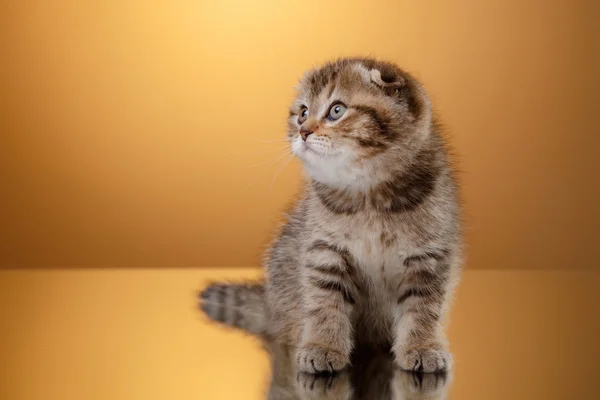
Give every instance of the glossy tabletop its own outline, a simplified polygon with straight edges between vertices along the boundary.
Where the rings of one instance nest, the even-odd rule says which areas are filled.
[[[396,370],[388,355],[365,352],[356,356],[353,368],[333,377],[316,377],[297,374],[288,358],[289,351],[208,322],[197,310],[196,293],[210,280],[233,280],[259,276],[260,271],[252,268],[205,269],[128,269],[0,271],[0,398],[17,400],[176,399],[266,399],[269,392],[272,399],[378,399],[600,399],[600,273],[580,271],[466,271],[458,290],[448,329],[455,365],[451,375],[414,375]]]

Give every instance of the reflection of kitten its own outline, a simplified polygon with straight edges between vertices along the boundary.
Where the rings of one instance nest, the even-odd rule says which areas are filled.
[[[395,367],[393,360],[389,353],[370,349],[361,349],[353,355],[352,360],[353,368],[333,374],[322,374],[318,375],[301,372],[297,373],[292,351],[286,346],[272,343],[267,345],[270,351],[272,360],[272,377],[267,398],[275,400],[357,400],[362,399],[393,400],[442,400],[447,398],[452,379],[450,373],[434,373],[426,374],[419,372],[407,372]]]
[[[203,309],[213,319],[297,346],[296,360],[302,371],[338,370],[346,366],[355,343],[369,343],[392,347],[399,366],[407,370],[434,371],[448,369],[451,363],[443,330],[443,323],[461,265],[461,243],[456,189],[443,141],[433,117],[429,100],[423,88],[416,80],[393,64],[369,59],[342,59],[307,73],[298,86],[299,93],[290,110],[288,137],[294,153],[302,162],[309,179],[302,197],[289,215],[286,224],[270,249],[266,262],[266,282],[262,285],[211,285],[202,293]]]

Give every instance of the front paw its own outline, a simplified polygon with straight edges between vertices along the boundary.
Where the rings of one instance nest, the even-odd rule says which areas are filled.
[[[349,355],[339,350],[314,344],[308,344],[299,348],[296,355],[297,366],[300,371],[311,373],[328,372],[332,373],[343,369],[349,362]]]
[[[407,371],[418,371],[427,373],[447,371],[450,370],[452,363],[452,358],[449,352],[441,345],[432,345],[428,346],[411,346],[403,347],[395,351],[396,355],[396,362],[399,367]]]

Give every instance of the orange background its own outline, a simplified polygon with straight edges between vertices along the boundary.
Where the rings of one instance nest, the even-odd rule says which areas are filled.
[[[0,1],[0,268],[51,268],[55,270],[0,270],[0,399],[261,398],[268,381],[268,359],[248,337],[206,323],[197,311],[195,292],[211,280],[250,278],[262,274],[254,268],[229,269],[212,267],[255,265],[284,208],[298,190],[301,169],[295,159],[276,177],[279,163],[264,169],[284,151],[282,141],[294,84],[304,70],[320,62],[342,55],[374,55],[394,61],[416,74],[427,86],[461,163],[470,269],[598,268],[600,215],[599,140],[600,3],[596,0],[382,1],[105,0],[93,2],[70,0]],[[453,311],[449,335],[456,358],[456,378],[451,398],[597,398],[598,318],[595,296],[600,289],[598,273],[583,271],[472,271],[465,272]],[[204,266],[200,269],[61,269],[57,267],[181,267]]]
[[[279,163],[262,173],[268,163],[246,168],[282,155],[283,144],[269,141],[283,139],[287,110],[297,78],[312,65],[342,55],[372,55],[393,60],[419,77],[428,88],[460,161],[466,210],[470,268],[590,268],[599,266],[600,184],[598,101],[600,60],[597,0],[408,2],[394,1],[145,1],[7,0],[0,7],[0,267],[75,267],[256,265],[282,210],[297,191],[300,175],[299,163],[294,159],[270,186]]]

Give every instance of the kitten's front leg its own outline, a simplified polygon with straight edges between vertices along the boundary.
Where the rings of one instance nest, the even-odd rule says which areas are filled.
[[[303,289],[302,304],[303,317],[305,320],[297,354],[297,360],[298,368],[302,371],[313,373],[321,371],[336,371],[345,367],[349,362],[349,358],[353,345],[350,316],[357,297],[357,291],[352,279],[353,273],[353,266],[350,255],[347,249],[330,243],[324,240],[317,240],[309,246],[306,256],[306,262],[301,276]]]
[[[451,288],[452,275],[449,252],[445,250],[440,250],[407,257],[404,261],[406,269],[404,276],[396,290],[397,299],[395,323],[395,335],[393,348],[397,363],[403,370],[429,372],[450,370],[452,360],[447,348],[442,322]]]

